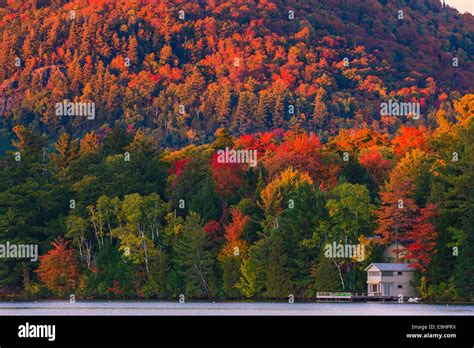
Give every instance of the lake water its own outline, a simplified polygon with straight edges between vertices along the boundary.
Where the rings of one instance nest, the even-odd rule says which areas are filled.
[[[419,304],[379,303],[287,303],[265,302],[190,302],[182,304],[176,302],[148,301],[135,302],[131,301],[115,301],[111,302],[87,301],[78,301],[72,304],[64,301],[42,301],[38,302],[0,302],[0,315],[23,315],[27,316],[40,315],[122,315],[126,316],[141,315],[248,315],[256,316],[279,315],[384,315],[392,316],[401,315],[425,315],[429,316],[438,315],[474,315],[474,305]]]

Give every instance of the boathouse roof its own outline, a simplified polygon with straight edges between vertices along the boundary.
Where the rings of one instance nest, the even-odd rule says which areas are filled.
[[[379,270],[382,271],[415,271],[415,268],[408,266],[411,264],[405,263],[372,263],[364,270],[366,271],[373,266]]]

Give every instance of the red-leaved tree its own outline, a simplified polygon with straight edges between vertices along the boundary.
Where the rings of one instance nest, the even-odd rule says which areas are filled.
[[[387,178],[391,168],[391,163],[389,159],[384,159],[382,154],[379,150],[375,149],[371,149],[359,156],[359,160],[360,164],[368,171],[378,185],[382,185],[385,179]]]
[[[38,268],[36,271],[41,282],[54,294],[58,296],[63,296],[76,287],[77,271],[77,264],[74,250],[69,247],[69,241],[65,241],[63,238],[59,238],[50,243],[55,247],[45,255],[40,257],[40,263]]]
[[[434,252],[435,242],[437,235],[433,221],[438,215],[438,207],[434,204],[428,204],[425,208],[421,208],[412,230],[407,234],[407,238],[411,240],[411,243],[406,247],[409,253],[408,258],[415,259],[415,265],[420,271],[424,273],[431,262]]]
[[[229,197],[235,194],[243,186],[244,182],[244,172],[243,165],[239,163],[219,163],[218,159],[218,155],[217,153],[212,156],[211,163],[211,176],[214,184],[215,192],[219,195],[224,199]]]
[[[332,159],[323,153],[321,141],[314,134],[309,135],[304,133],[299,134],[295,134],[291,132],[286,132],[284,141],[280,144],[271,152],[266,155],[262,160],[269,173],[270,178],[274,177],[289,167],[291,167],[301,172],[307,172],[314,181],[325,187],[333,187],[337,182],[337,174],[340,168]]]
[[[222,240],[222,226],[218,221],[214,220],[210,220],[204,227],[204,230],[207,234],[211,236],[212,240]]]

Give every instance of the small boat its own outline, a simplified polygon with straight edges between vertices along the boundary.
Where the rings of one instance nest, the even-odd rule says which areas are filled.
[[[417,297],[413,298],[410,297],[408,300],[409,303],[417,303],[423,299]]]

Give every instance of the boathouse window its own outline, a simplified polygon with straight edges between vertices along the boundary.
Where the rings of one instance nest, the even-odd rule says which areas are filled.
[[[402,275],[402,272],[397,272],[397,275]]]
[[[382,271],[382,276],[389,277],[393,276],[393,272],[391,271]]]
[[[402,285],[398,285],[398,288],[402,288]]]
[[[375,277],[380,276],[380,272],[373,271],[369,271],[368,274],[370,277]]]

